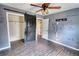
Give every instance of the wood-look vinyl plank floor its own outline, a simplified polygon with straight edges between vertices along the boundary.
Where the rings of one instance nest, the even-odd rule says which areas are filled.
[[[5,50],[0,52],[0,56],[79,56],[79,52],[65,47],[52,42],[46,40],[41,38],[40,39],[39,37],[37,42],[35,41],[26,42],[26,44],[23,43],[25,42],[20,41],[12,42],[11,44],[11,48],[7,50]]]

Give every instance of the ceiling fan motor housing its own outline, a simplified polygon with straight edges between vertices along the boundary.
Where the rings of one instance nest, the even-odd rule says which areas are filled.
[[[46,3],[45,2],[42,6],[42,7],[45,12],[46,8],[48,8],[48,4]]]

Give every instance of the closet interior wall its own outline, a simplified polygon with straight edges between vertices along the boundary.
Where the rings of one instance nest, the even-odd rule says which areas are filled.
[[[24,22],[24,16],[15,15],[9,14],[8,15],[9,27],[10,39],[10,41],[14,41],[24,39],[24,32],[25,28],[23,27],[25,27]]]

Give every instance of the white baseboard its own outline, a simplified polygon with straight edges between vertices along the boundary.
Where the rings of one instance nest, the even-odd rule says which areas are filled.
[[[1,48],[0,47],[0,51],[10,48],[10,46],[7,47]]]
[[[46,40],[59,44],[66,47],[70,48],[74,50],[79,51],[79,49],[78,49],[74,47],[69,46],[59,42],[52,40],[48,39],[44,39]]]

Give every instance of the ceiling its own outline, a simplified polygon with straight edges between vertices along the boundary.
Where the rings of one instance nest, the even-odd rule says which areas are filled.
[[[50,9],[49,11],[49,14],[52,14],[60,12],[71,9],[76,8],[78,8],[79,7],[79,3],[51,3],[50,6],[53,6],[51,5],[55,6],[58,5],[56,6],[61,6],[61,9],[57,10],[53,9],[54,10]],[[39,10],[41,8],[32,6],[28,3],[4,3],[4,5],[5,5],[16,8],[28,11],[33,12],[35,13],[35,11]],[[38,14],[42,15],[42,13],[40,12],[36,13]]]

